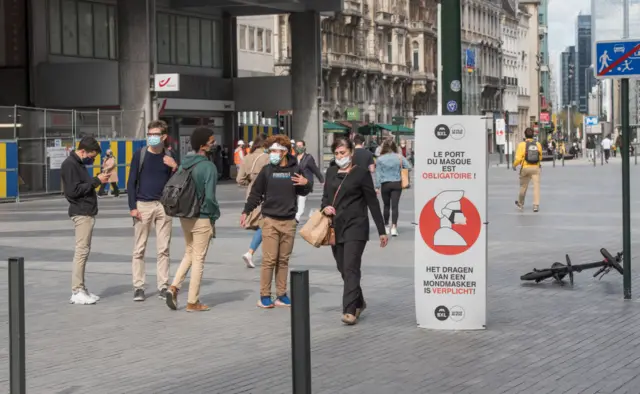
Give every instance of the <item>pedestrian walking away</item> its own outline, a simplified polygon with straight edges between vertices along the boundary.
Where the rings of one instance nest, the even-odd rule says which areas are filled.
[[[382,145],[380,156],[376,162],[375,177],[375,187],[377,192],[381,194],[384,206],[383,211],[386,233],[395,237],[399,235],[397,225],[399,214],[399,203],[402,192],[402,168],[410,169],[411,165],[403,155],[397,153],[398,149],[393,140],[385,140]],[[389,220],[391,215],[391,223]]]
[[[101,153],[100,144],[92,137],[83,137],[80,142],[77,149],[71,152],[61,165],[61,177],[63,185],[64,196],[69,203],[68,213],[74,224],[75,234],[75,247],[72,272],[72,295],[69,303],[83,305],[94,304],[101,298],[90,292],[86,289],[85,275],[86,264],[90,253],[95,219],[98,213],[98,206],[96,188],[109,181],[109,174],[102,173],[95,177],[91,177],[88,172],[86,166],[92,164],[96,156]]]
[[[133,297],[134,301],[145,301],[145,290],[146,279],[145,268],[145,253],[151,229],[155,226],[157,253],[157,272],[156,283],[159,298],[164,299],[167,293],[170,265],[170,248],[173,219],[167,215],[160,201],[164,187],[177,168],[177,164],[172,155],[165,147],[165,141],[168,135],[168,125],[163,121],[156,120],[149,123],[147,130],[147,145],[134,153],[130,166],[130,173],[127,185],[127,191],[129,207],[134,229],[134,240],[132,262],[132,274],[134,293]]]
[[[515,202],[516,206],[519,210],[523,210],[526,193],[530,182],[532,181],[534,190],[533,203],[533,211],[538,213],[540,201],[540,181],[542,154],[542,145],[538,142],[534,141],[534,132],[532,128],[527,128],[525,131],[525,141],[519,143],[517,147],[515,158],[513,164],[513,170],[516,171],[517,167],[520,166],[520,185],[518,198]]]
[[[115,198],[119,197],[118,178],[118,169],[116,164],[116,160],[111,149],[108,149],[105,154],[105,158],[102,165],[102,172],[109,175],[108,183],[111,188],[111,193]],[[103,183],[100,187],[98,193],[98,197],[106,195],[105,190],[107,183]]]
[[[352,160],[353,164],[366,169],[373,173],[375,172],[375,165],[374,154],[369,150],[364,148],[364,144],[365,140],[362,134],[356,134],[353,139],[355,147]],[[335,162],[335,158],[333,161]]]
[[[306,152],[306,144],[304,140],[299,140],[295,142],[295,151],[299,166],[303,176],[309,181],[309,192],[313,192],[313,176],[317,177],[320,182],[324,184],[324,177],[320,169],[319,169],[313,156],[307,153]],[[297,202],[298,206],[296,216],[296,222],[299,223],[304,213],[306,204],[307,196],[298,195]]]
[[[601,142],[602,150],[603,148],[605,162],[608,163],[608,161],[610,157],[611,148],[612,144],[611,136],[607,135]]]
[[[204,267],[204,263],[211,241],[215,236],[215,223],[220,216],[219,205],[216,198],[216,189],[218,177],[216,166],[206,158],[206,153],[211,150],[215,143],[215,139],[212,129],[200,127],[193,130],[190,141],[193,152],[184,157],[176,175],[176,185],[171,185],[179,187],[168,193],[166,189],[163,196],[175,197],[180,199],[180,208],[188,211],[175,212],[179,218],[185,241],[185,253],[166,296],[166,303],[169,308],[175,311],[178,307],[178,294],[189,270],[191,271],[186,310],[188,312],[208,311],[210,307],[200,302],[199,296]],[[185,195],[189,191],[194,191],[193,195]],[[167,189],[173,181],[167,183]]]
[[[240,224],[244,227],[248,215],[261,204],[263,220],[262,229],[263,245],[262,243],[263,260],[261,268],[259,308],[272,308],[277,305],[287,307],[291,305],[287,292],[288,271],[289,261],[293,248],[297,224],[295,218],[297,211],[297,195],[308,195],[310,186],[308,181],[302,174],[295,157],[289,154],[291,147],[289,139],[283,135],[273,135],[268,138],[266,144],[269,148],[269,164],[260,171],[252,187],[240,219]],[[274,272],[276,280],[276,298],[274,302],[271,297],[271,290]]]
[[[241,166],[236,180],[238,184],[247,187],[245,202],[248,198],[254,182],[263,167],[269,164],[269,155],[266,151],[266,136],[260,133],[253,142],[251,150]],[[262,242],[262,230],[259,226],[255,231],[250,244],[249,249],[246,253],[242,255],[242,259],[248,268],[255,268],[253,257],[255,252]]]
[[[367,167],[361,167],[353,164],[354,145],[350,140],[341,138],[334,141],[332,147],[335,157],[336,166],[331,167],[327,170],[321,208],[326,215],[331,216],[335,233],[335,243],[332,247],[332,252],[340,273],[344,282],[342,320],[347,325],[355,324],[366,307],[361,285],[361,271],[362,257],[366,244],[369,239],[369,216],[366,210],[370,211],[378,232],[381,247],[385,247],[388,241],[385,226],[371,175]]]

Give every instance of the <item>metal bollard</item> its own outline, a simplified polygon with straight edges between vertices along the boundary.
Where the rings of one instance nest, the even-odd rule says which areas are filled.
[[[26,394],[26,373],[25,350],[25,308],[24,285],[24,258],[20,257],[13,257],[8,260],[9,302],[10,360],[10,394]]]
[[[311,394],[311,366],[310,333],[309,288],[309,270],[293,270],[290,275],[291,297],[291,332],[292,354],[293,394]]]

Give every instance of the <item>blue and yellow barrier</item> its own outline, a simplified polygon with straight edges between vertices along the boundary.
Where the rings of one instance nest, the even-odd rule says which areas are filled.
[[[126,188],[129,175],[131,162],[134,152],[143,147],[146,146],[146,140],[125,140],[116,139],[112,140],[97,140],[99,141],[102,153],[95,158],[94,165],[91,167],[87,167],[88,171],[91,176],[98,176],[101,172],[102,159],[107,150],[111,150],[116,160],[117,171],[118,175],[118,188],[122,190]],[[76,141],[76,148],[78,147],[79,141]]]
[[[10,199],[17,198],[18,194],[18,146],[16,141],[0,141],[0,199]]]
[[[247,143],[254,140],[258,134],[263,133],[269,136],[279,134],[279,128],[276,126],[271,126],[249,125],[245,125],[240,127],[240,131],[241,131],[240,135],[243,140]]]

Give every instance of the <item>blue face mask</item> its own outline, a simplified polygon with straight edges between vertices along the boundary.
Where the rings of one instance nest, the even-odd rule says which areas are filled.
[[[148,136],[147,141],[149,146],[155,147],[160,145],[162,142],[161,136]]]
[[[282,159],[279,153],[270,153],[269,157],[270,163],[274,165],[278,165],[281,161]]]
[[[83,164],[88,165],[90,165],[94,163],[94,158],[90,158],[89,157],[82,159]]]

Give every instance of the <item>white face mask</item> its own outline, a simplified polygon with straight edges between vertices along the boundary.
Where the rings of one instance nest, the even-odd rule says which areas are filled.
[[[336,165],[340,168],[343,169],[347,167],[351,162],[351,156],[346,156],[339,159],[336,158],[335,161]]]

